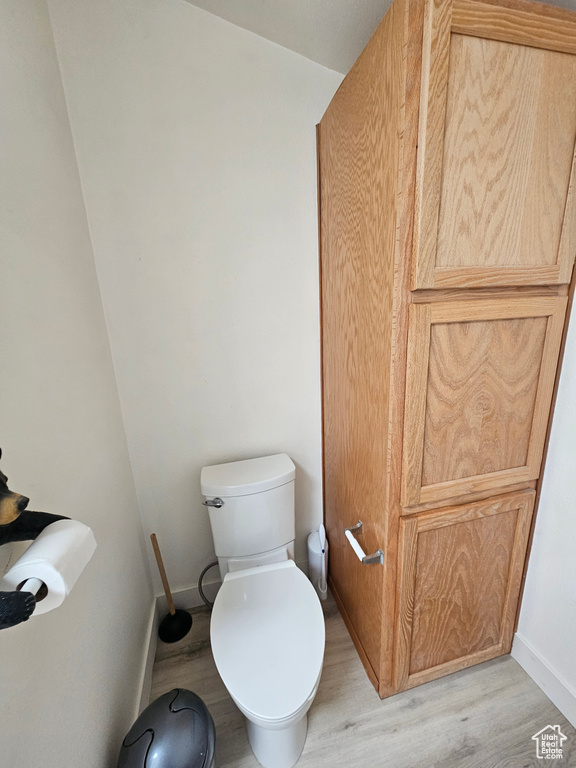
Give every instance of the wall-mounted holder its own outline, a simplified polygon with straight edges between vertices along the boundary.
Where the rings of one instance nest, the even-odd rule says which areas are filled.
[[[384,563],[384,552],[380,549],[370,555],[366,555],[360,545],[354,537],[353,533],[361,533],[363,524],[360,520],[356,525],[345,529],[345,534],[359,560],[366,565],[371,564]]]
[[[96,543],[91,529],[83,524],[60,515],[27,510],[28,498],[8,489],[8,478],[0,470],[0,545],[14,542],[35,540],[31,546],[3,577],[3,587],[10,586],[10,591],[0,591],[0,629],[9,628],[27,620],[34,613],[44,613],[60,605],[66,597],[95,550]]]

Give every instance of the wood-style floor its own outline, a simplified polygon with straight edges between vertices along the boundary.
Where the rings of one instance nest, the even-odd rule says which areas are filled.
[[[574,768],[576,764],[576,731],[514,660],[507,655],[381,701],[367,678],[342,620],[331,597],[324,605],[326,624],[326,649],[323,673],[318,693],[309,713],[307,740],[297,768],[541,768],[552,765],[556,768]],[[215,721],[217,737],[216,768],[258,768],[259,764],[250,749],[242,716],[230,698],[215,668],[209,642],[209,612],[204,609],[195,609],[193,626],[188,636],[177,644],[165,645],[159,641],[153,676],[152,699],[176,687],[192,689],[204,700]],[[533,735],[548,725],[559,725],[565,737],[563,760],[537,760]]]

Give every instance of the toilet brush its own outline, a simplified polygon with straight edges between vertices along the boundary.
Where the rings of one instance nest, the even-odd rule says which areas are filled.
[[[166,643],[173,643],[178,641],[186,635],[192,626],[192,617],[187,611],[175,608],[172,598],[157,539],[153,532],[150,536],[168,605],[169,613],[165,617],[160,624],[158,634],[160,639]]]

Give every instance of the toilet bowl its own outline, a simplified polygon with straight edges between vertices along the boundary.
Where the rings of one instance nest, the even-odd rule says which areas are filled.
[[[322,608],[313,586],[291,559],[227,573],[213,605],[210,632],[213,655],[219,673],[228,691],[247,721],[247,732],[253,752],[264,768],[290,768],[296,763],[304,746],[307,730],[307,714],[318,688],[322,669],[325,640],[325,632]]]

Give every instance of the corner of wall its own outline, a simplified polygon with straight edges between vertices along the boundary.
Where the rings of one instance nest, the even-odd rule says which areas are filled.
[[[147,633],[148,638],[148,642],[144,653],[140,686],[140,696],[135,715],[135,720],[143,710],[147,707],[150,702],[152,686],[153,669],[157,646],[160,611],[157,601],[152,602]]]
[[[513,643],[511,655],[542,690],[572,725],[576,728],[576,693],[562,676],[554,669],[550,663],[541,656],[537,652],[523,636],[516,632]]]

